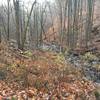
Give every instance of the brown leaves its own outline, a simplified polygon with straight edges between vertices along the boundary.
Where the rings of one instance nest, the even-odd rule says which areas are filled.
[[[6,56],[4,58],[8,64],[3,65],[3,61],[2,63],[3,67],[2,68],[6,69],[7,73],[6,82],[2,81],[0,81],[0,100],[2,100],[2,98],[9,98],[13,100],[12,98],[15,98],[15,100],[24,100],[28,99],[35,100],[80,100],[83,98],[85,98],[86,99],[91,97],[92,93],[93,92],[95,88],[93,83],[79,78],[80,77],[81,77],[80,71],[74,68],[68,62],[67,64],[64,57],[62,54],[52,53],[54,52],[35,51],[34,50],[32,54],[30,54],[34,56],[27,59],[20,55],[23,55],[23,53],[17,52],[9,52],[5,49],[4,49],[6,54],[2,54],[2,56]],[[17,57],[16,57],[14,53],[18,54]]]
[[[65,100],[81,100],[82,98],[86,98],[85,99],[93,97],[94,99],[90,99],[93,100],[95,100],[94,94],[93,96],[93,94],[92,94],[95,88],[92,82],[77,80],[75,79],[74,81],[70,83],[71,82],[58,82],[58,84],[56,84],[52,83],[53,84],[55,84],[50,86],[53,86],[52,89],[52,90],[45,91],[46,89],[46,87],[44,86],[39,90],[35,89],[37,88],[31,87],[24,90],[20,90],[22,89],[14,91],[12,90],[14,89],[10,89],[4,82],[0,82],[1,83],[0,87],[1,85],[0,89],[2,89],[0,93],[2,94],[1,99],[2,97],[3,96],[4,97],[8,97],[10,98],[15,97],[19,99],[17,100],[26,100],[24,99],[28,98],[35,100],[38,100],[36,99],[41,100],[41,99],[46,100],[50,100],[48,99],[53,100],[51,99],[58,100],[60,97],[60,100],[64,99]],[[50,83],[48,83],[48,84],[52,84]],[[49,85],[47,85],[49,86],[51,85]]]

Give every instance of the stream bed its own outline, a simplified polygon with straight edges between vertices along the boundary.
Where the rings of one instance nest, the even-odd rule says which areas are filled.
[[[89,61],[90,60],[83,60],[83,58],[81,58],[85,55],[80,55],[72,53],[67,53],[67,56],[66,54],[64,55],[66,59],[66,61],[71,62],[69,63],[73,64],[73,67],[81,68],[84,75],[87,79],[97,83],[100,83],[100,56],[97,57],[97,59],[93,58],[93,59]],[[59,53],[60,51],[60,47],[58,45],[54,44],[48,45],[44,44],[42,48],[42,49],[47,50],[48,50]],[[98,65],[99,67],[99,71],[96,66]]]
[[[67,62],[68,61],[76,67],[79,68],[81,68],[84,74],[84,75],[87,79],[97,83],[100,83],[100,69],[99,71],[96,67],[96,65],[100,65],[100,59],[99,58],[95,60],[89,61],[85,61],[84,59],[84,62],[80,55],[70,54],[69,53],[66,57]]]

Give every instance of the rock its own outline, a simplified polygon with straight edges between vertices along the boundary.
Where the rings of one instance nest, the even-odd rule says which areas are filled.
[[[0,80],[2,80],[6,78],[6,73],[2,71],[0,71]]]
[[[84,59],[84,55],[79,55],[76,53],[70,52],[66,55],[64,56],[66,56],[66,60],[70,62],[70,63],[74,65],[74,67],[81,68],[82,68],[83,72],[84,70],[83,74],[85,75],[85,78],[86,76],[88,80],[91,80],[95,82],[99,82],[100,84],[100,76],[99,67],[98,66],[100,65],[100,61],[98,60],[100,60],[98,56],[99,55],[93,54],[87,53],[88,54],[90,54],[88,55],[92,57],[92,59],[91,60],[87,59]],[[85,52],[85,56],[86,54]]]

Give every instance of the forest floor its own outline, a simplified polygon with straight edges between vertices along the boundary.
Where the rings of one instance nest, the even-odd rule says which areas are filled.
[[[67,53],[65,56],[61,53],[57,53],[53,51],[43,50],[36,50],[32,51],[28,50],[24,52],[5,45],[7,44],[1,42],[0,47],[0,100],[100,100],[100,53],[98,52],[93,53],[89,51],[82,55],[78,55],[75,53]]]

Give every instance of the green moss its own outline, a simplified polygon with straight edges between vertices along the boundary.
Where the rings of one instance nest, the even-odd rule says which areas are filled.
[[[17,98],[13,97],[12,96],[11,100],[17,100]]]
[[[98,59],[96,55],[92,54],[91,52],[87,52],[83,57],[84,60],[88,60],[89,61]]]
[[[29,57],[32,57],[33,55],[31,51],[25,51],[23,54]]]
[[[55,60],[56,63],[61,63],[65,61],[65,58],[63,54],[61,53],[60,53],[56,55]]]
[[[95,91],[95,95],[97,100],[100,100],[100,91]]]
[[[36,80],[35,84],[34,85],[36,89],[38,89],[42,88],[43,84],[42,84],[41,80]]]

